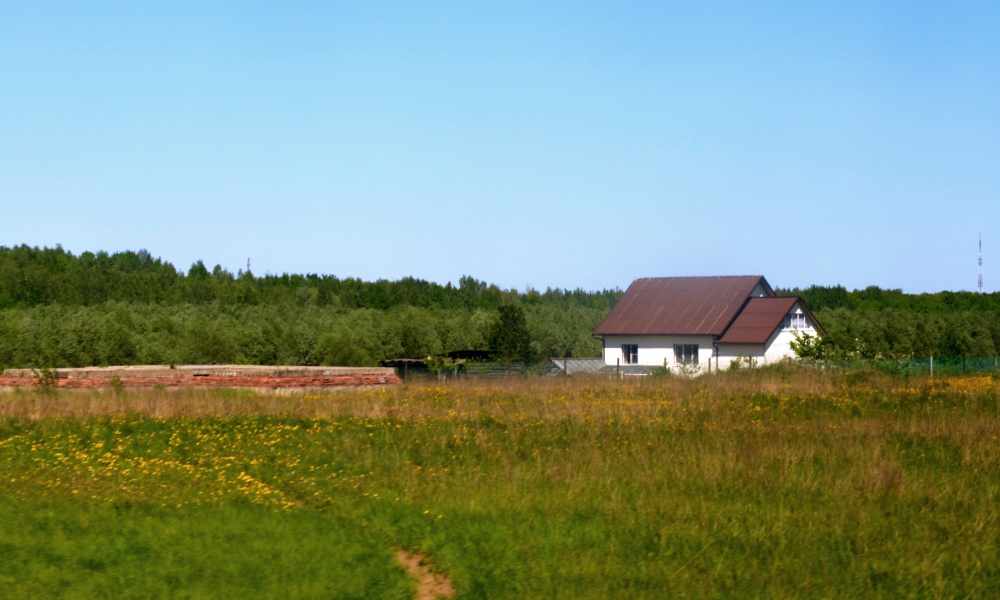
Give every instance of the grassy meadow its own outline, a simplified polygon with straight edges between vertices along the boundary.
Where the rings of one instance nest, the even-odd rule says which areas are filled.
[[[393,557],[400,548],[421,552],[452,580],[458,598],[991,598],[1000,596],[1000,431],[997,380],[991,377],[911,378],[873,373],[838,374],[784,366],[686,379],[617,380],[574,378],[410,383],[393,389],[300,396],[261,395],[231,390],[60,392],[27,390],[0,394],[0,596],[7,598],[412,598],[415,589]]]

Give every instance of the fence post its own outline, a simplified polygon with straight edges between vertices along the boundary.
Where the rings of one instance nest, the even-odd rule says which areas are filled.
[[[930,376],[933,377],[934,373],[934,366],[933,355],[930,355]]]
[[[565,356],[563,359],[564,375],[568,376],[567,358]]]
[[[616,375],[617,373],[620,377],[620,363],[621,359],[617,357],[616,362]]]

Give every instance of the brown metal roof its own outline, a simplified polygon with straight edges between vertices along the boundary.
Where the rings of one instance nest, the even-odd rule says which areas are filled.
[[[765,344],[783,321],[785,317],[800,300],[796,297],[782,297],[778,298],[751,298],[746,306],[720,340],[718,344]]]
[[[733,321],[757,285],[762,284],[769,294],[774,294],[763,276],[729,276],[725,277],[673,277],[636,279],[629,287],[610,313],[595,331],[595,335],[657,335],[668,334],[721,336]]]

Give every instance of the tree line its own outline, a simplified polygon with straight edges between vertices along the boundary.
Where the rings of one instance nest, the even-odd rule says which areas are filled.
[[[1000,314],[1000,292],[982,294],[966,291],[944,291],[933,293],[907,294],[899,289],[883,289],[876,286],[871,286],[858,290],[849,291],[841,285],[836,286],[812,286],[805,288],[777,289],[776,294],[780,296],[800,296],[814,313],[828,309],[842,308],[850,311],[877,312],[889,309],[907,313],[930,314],[944,314],[960,312],[978,312]]]
[[[621,290],[512,290],[464,276],[455,287],[412,278],[369,281],[325,275],[231,273],[217,265],[211,271],[199,260],[185,272],[145,251],[73,254],[61,248],[22,247],[0,247],[0,368],[129,364],[205,363],[371,365],[382,359],[439,356],[453,350],[492,349],[506,355],[539,359],[562,356],[600,357],[602,343],[591,334],[622,294]],[[797,345],[801,356],[831,359],[887,359],[990,356],[1000,355],[1000,295],[959,292],[912,294],[872,287],[851,291],[841,286],[778,290],[778,294],[801,296],[827,331],[827,336]]]
[[[328,275],[255,275],[246,271],[233,275],[217,265],[211,272],[198,260],[185,274],[144,250],[114,254],[85,252],[77,256],[60,248],[19,247],[0,247],[0,368],[148,364],[219,363],[369,366],[383,359],[440,356],[454,350],[492,349],[508,358],[535,360],[556,356],[600,356],[601,342],[591,334],[621,294],[620,289],[595,292],[556,289],[516,291],[463,276],[458,286],[442,285],[413,278],[371,282]]]
[[[453,310],[494,309],[511,300],[525,304],[584,307],[608,311],[622,294],[621,290],[588,291],[555,289],[518,291],[504,289],[465,275],[455,287],[450,282],[444,285],[409,277],[397,281],[379,280],[370,282],[355,278],[339,278],[333,275],[306,274],[256,275],[241,270],[234,274],[218,265],[210,270],[199,259],[185,273],[145,250],[120,252],[116,254],[84,252],[78,256],[61,248],[39,248],[22,245],[15,247],[0,247],[0,309],[58,304],[65,306],[95,306],[111,301],[125,303],[152,303],[164,305],[215,304],[231,306],[288,305],[384,310],[405,306]]]

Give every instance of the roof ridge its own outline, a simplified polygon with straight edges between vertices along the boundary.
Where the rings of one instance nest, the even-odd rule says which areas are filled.
[[[707,275],[685,276],[654,276],[638,277],[635,279],[699,279],[722,278],[763,278],[763,275],[752,274],[748,275]]]

